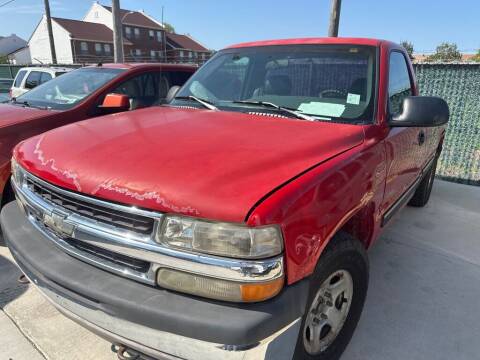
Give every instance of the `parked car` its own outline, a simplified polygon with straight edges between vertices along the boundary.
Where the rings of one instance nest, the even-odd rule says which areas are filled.
[[[18,199],[4,207],[1,216],[2,229],[10,250],[26,276],[66,315],[124,349],[132,349],[157,359],[338,359],[348,343],[360,317],[368,287],[369,269],[366,251],[404,205],[424,206],[429,198],[449,115],[448,105],[440,98],[418,96],[414,73],[407,53],[401,46],[384,40],[345,38],[317,38],[244,43],[220,51],[187,81],[170,104],[69,125],[24,141],[14,150],[12,183]]]
[[[25,139],[63,125],[102,115],[131,110],[163,103],[171,86],[182,85],[197,68],[193,66],[165,64],[106,64],[101,66],[91,66],[72,71],[39,86],[25,94],[15,98],[7,103],[0,104],[0,174],[0,197],[3,205],[14,197],[7,182],[10,175],[10,159],[13,148],[17,143]]]
[[[26,67],[20,69],[15,77],[13,84],[10,90],[10,97],[15,98],[21,95],[42,84],[68,72],[74,70],[70,68],[50,67]]]
[[[14,80],[10,79],[0,78],[0,102],[7,100],[8,100],[9,96],[9,91],[12,85],[13,81]]]

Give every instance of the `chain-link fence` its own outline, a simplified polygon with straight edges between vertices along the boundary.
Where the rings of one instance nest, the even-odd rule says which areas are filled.
[[[415,64],[415,70],[421,95],[440,96],[446,100],[450,108],[450,120],[448,124],[445,141],[437,169],[437,175],[442,178],[472,185],[480,185],[480,64],[428,64]]]

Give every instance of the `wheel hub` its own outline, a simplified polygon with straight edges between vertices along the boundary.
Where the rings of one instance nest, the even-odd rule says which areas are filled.
[[[328,348],[336,338],[343,326],[348,315],[353,294],[353,281],[349,272],[345,270],[339,270],[330,275],[321,285],[314,299],[307,315],[303,332],[303,338],[304,346],[307,352],[312,355],[318,354]]]

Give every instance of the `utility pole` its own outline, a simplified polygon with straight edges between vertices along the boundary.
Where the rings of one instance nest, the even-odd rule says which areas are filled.
[[[52,28],[51,17],[50,11],[49,0],[44,0],[46,18],[47,24],[47,28],[50,48],[52,60],[52,64],[57,64],[57,60],[56,55],[54,40]]]
[[[163,62],[165,63],[169,62],[167,60],[166,41],[166,32],[164,20],[164,6],[162,6],[162,12],[161,17],[162,17],[161,21],[163,28],[163,39],[162,43],[163,47]]]
[[[120,17],[120,7],[119,0],[112,0],[112,13],[113,19],[114,53],[114,63],[123,63],[124,61],[123,36],[123,32],[122,21]]]
[[[329,37],[338,37],[339,22],[340,18],[341,4],[341,0],[331,0],[331,5],[330,20],[328,34]]]

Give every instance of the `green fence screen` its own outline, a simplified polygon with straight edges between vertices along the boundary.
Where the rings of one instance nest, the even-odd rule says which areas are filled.
[[[445,141],[437,169],[437,175],[442,178],[472,185],[480,185],[480,64],[416,64],[415,69],[420,92],[423,95],[440,96],[446,100],[450,108],[450,120],[448,124]]]

